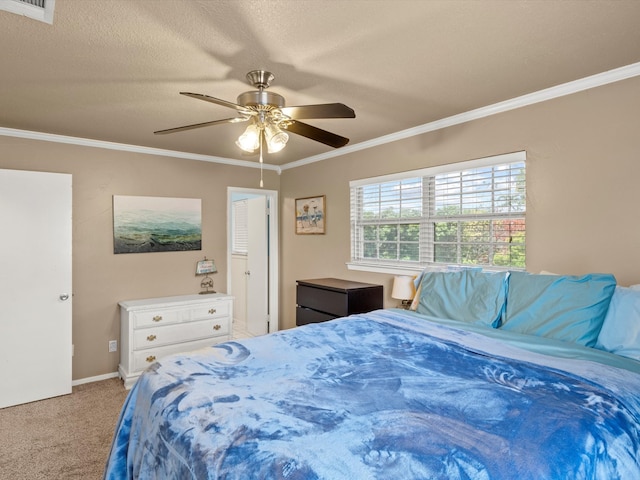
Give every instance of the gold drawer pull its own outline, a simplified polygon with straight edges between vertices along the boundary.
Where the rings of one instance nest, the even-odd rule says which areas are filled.
[[[155,322],[157,322],[161,321],[163,317],[160,315],[156,315],[158,316],[154,316],[152,320]]]
[[[209,309],[208,313],[210,314],[214,314],[218,311],[214,308],[210,308],[212,309]]]
[[[147,336],[147,340],[149,341],[153,341],[157,338],[156,335],[152,335],[154,334]]]
[[[156,360],[156,356],[152,355],[151,355],[146,358],[146,361],[150,363],[155,361]]]
[[[221,329],[221,325],[217,324],[213,326],[213,329],[217,331],[217,330]]]

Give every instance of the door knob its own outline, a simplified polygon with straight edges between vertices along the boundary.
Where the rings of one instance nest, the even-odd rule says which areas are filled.
[[[63,293],[65,294],[61,294],[60,293],[59,298],[61,301],[65,301],[69,299],[69,294]]]

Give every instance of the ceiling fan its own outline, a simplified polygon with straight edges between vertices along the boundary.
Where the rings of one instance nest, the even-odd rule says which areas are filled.
[[[335,148],[341,147],[350,142],[347,138],[302,122],[298,119],[345,118],[355,118],[355,111],[342,103],[319,104],[287,107],[283,96],[266,90],[275,77],[271,72],[260,70],[252,70],[246,76],[248,83],[258,89],[241,93],[237,98],[237,103],[231,102],[202,94],[186,92],[179,92],[183,95],[231,108],[237,111],[239,116],[156,131],[153,134],[166,134],[215,125],[229,123],[250,122],[246,130],[235,143],[244,151],[253,152],[260,150],[260,158],[262,162],[262,145],[265,144],[269,153],[274,153],[285,147],[289,137],[286,132],[297,134]]]

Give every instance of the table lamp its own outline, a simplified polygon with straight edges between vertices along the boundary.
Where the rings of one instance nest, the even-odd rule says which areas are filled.
[[[209,276],[210,273],[216,273],[217,269],[213,260],[208,260],[205,255],[204,260],[202,260],[197,262],[196,271],[196,276],[204,275],[200,285],[204,290],[199,292],[201,294],[210,294],[217,293],[213,289],[213,280]]]
[[[393,287],[391,297],[402,301],[398,308],[409,309],[415,294],[414,278],[412,276],[404,275],[394,277]]]

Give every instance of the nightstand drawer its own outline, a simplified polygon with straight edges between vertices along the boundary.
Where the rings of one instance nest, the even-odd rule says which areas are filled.
[[[312,287],[303,285],[297,285],[297,304],[312,309],[332,314],[337,317],[348,315],[348,297],[344,292],[340,292]]]
[[[175,343],[179,343],[192,340],[215,336],[225,335],[229,335],[229,322],[227,318],[222,319],[215,319],[156,327],[135,330],[133,333],[133,349],[136,350],[155,347]]]
[[[298,306],[296,309],[296,323],[298,326],[307,324],[312,323],[317,323],[326,321],[338,318],[337,316],[328,314],[307,308]]]

